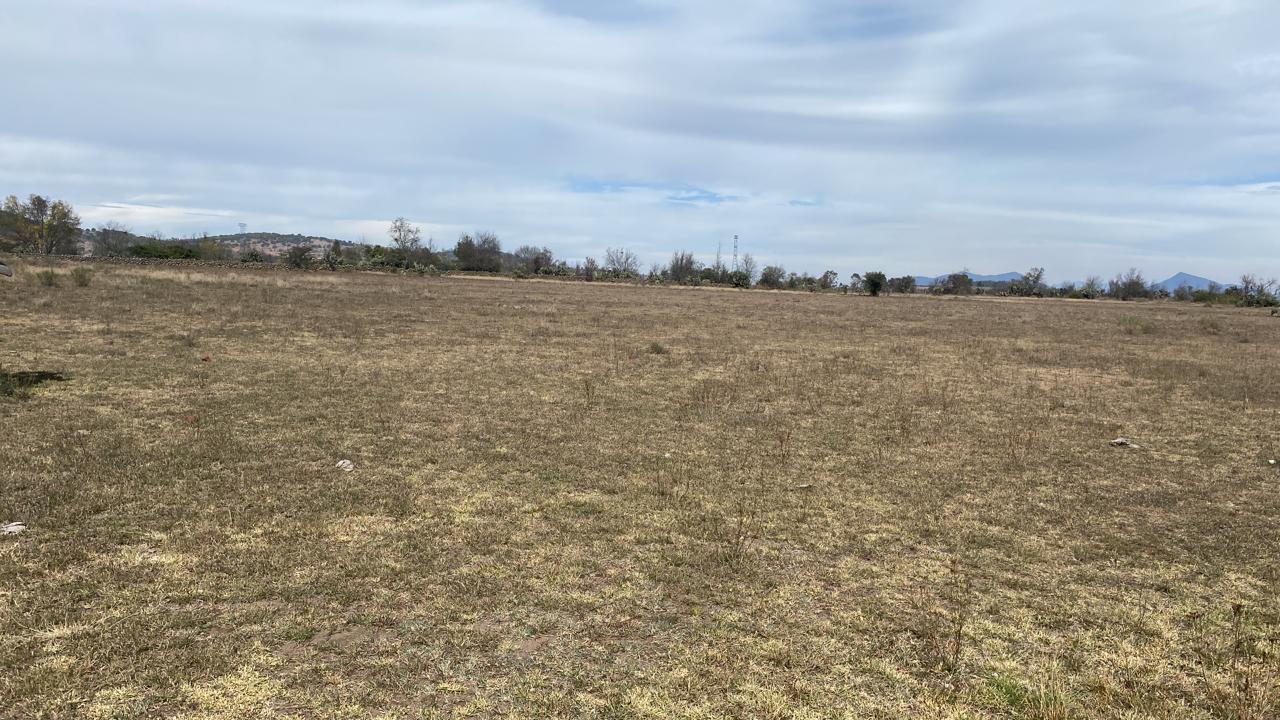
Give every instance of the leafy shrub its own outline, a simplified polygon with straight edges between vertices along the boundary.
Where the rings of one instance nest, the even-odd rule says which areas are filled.
[[[184,243],[159,241],[154,240],[129,247],[129,254],[134,257],[152,259],[199,259],[199,254],[196,248]]]
[[[265,257],[258,249],[251,249],[240,255],[240,262],[245,263],[261,263],[265,262]]]
[[[70,273],[73,283],[78,287],[85,287],[89,286],[92,275],[92,271],[88,268],[84,267],[75,267]]]
[[[297,245],[288,249],[285,259],[287,264],[291,267],[304,269],[310,266],[311,260],[312,247],[304,245]]]

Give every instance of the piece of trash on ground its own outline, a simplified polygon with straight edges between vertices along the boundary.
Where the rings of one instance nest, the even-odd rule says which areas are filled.
[[[6,524],[3,528],[3,535],[17,535],[27,531],[27,526],[21,522],[13,522]]]
[[[349,460],[344,459],[340,461],[335,466],[345,472],[352,472],[354,469],[354,464]]]
[[[1114,447],[1123,447],[1137,448],[1141,447],[1128,439],[1122,437],[1111,441],[1110,445]]]

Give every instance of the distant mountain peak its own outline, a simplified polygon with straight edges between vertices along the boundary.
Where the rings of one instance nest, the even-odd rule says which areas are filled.
[[[1019,272],[1009,272],[992,275],[987,275],[979,274],[969,271],[962,272],[967,275],[976,283],[988,283],[1011,282],[1019,279],[1023,277],[1023,273]],[[937,281],[945,280],[951,273],[934,277],[924,276],[915,276],[917,285],[930,285]]]
[[[1220,284],[1209,279],[1184,272],[1179,272],[1169,278],[1155,285],[1166,290],[1172,292],[1181,287],[1187,286],[1195,290],[1207,290],[1211,285]]]

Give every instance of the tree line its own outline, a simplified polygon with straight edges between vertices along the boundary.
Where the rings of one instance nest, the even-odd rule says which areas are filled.
[[[676,250],[665,264],[655,263],[644,269],[638,255],[627,248],[608,248],[600,260],[590,257],[572,264],[556,257],[550,248],[524,245],[506,253],[498,236],[488,230],[462,234],[451,248],[438,248],[432,238],[424,242],[420,228],[401,216],[387,228],[387,245],[336,241],[320,250],[302,236],[269,236],[284,239],[288,247],[278,258],[243,242],[250,236],[238,235],[243,247],[207,236],[178,240],[156,234],[140,237],[121,225],[109,223],[102,228],[83,230],[71,204],[33,194],[24,202],[10,195],[0,207],[0,250],[47,254],[80,254],[86,245],[94,256],[237,261],[246,263],[283,262],[295,267],[383,269],[429,273],[449,271],[505,273],[517,278],[541,276],[596,281],[622,281],[695,286],[699,285],[871,295],[928,293],[942,295],[989,295],[1086,299],[1109,298],[1123,300],[1160,299],[1253,306],[1280,306],[1280,284],[1275,280],[1245,274],[1236,285],[1168,289],[1147,281],[1139,270],[1133,268],[1106,281],[1094,275],[1081,284],[1051,286],[1044,281],[1045,269],[1036,266],[1011,281],[978,282],[967,272],[951,273],[922,286],[914,276],[890,277],[878,270],[850,274],[845,281],[835,269],[816,274],[788,272],[780,265],[760,266],[750,253],[727,264],[718,252],[713,261],[705,264],[688,251]]]

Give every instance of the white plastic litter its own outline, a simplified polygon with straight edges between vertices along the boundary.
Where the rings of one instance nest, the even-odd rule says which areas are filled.
[[[1118,438],[1109,443],[1114,447],[1122,447],[1139,448],[1140,446],[1125,438]]]
[[[27,526],[21,522],[13,522],[4,526],[3,531],[3,535],[17,535],[27,531]]]
[[[352,472],[354,469],[354,465],[351,460],[343,459],[336,464],[336,467],[346,472]]]

